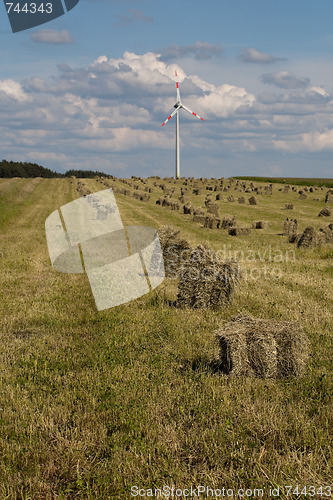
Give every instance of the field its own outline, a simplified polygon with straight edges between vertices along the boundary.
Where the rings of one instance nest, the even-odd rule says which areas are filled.
[[[270,498],[270,488],[279,488],[279,498],[327,498],[327,486],[332,484],[332,427],[333,247],[327,244],[316,248],[298,248],[282,235],[285,217],[297,218],[301,232],[308,224],[317,228],[327,226],[333,217],[317,217],[324,204],[327,188],[316,190],[301,201],[297,192],[278,191],[284,185],[274,184],[272,195],[257,195],[258,205],[238,204],[237,196],[252,196],[231,189],[218,204],[222,215],[237,215],[239,226],[250,227],[253,221],[268,220],[271,227],[234,238],[221,228],[211,230],[191,221],[192,215],[154,204],[163,193],[160,184],[175,188],[174,199],[178,198],[183,181],[148,179],[146,184],[129,178],[130,186],[118,180],[106,181],[114,190],[124,225],[146,225],[156,228],[168,223],[194,246],[202,242],[233,257],[237,252],[244,275],[231,303],[221,310],[181,310],[173,306],[177,291],[177,280],[166,279],[160,287],[135,301],[103,311],[97,311],[86,275],[61,274],[51,268],[45,236],[44,221],[50,213],[79,196],[77,179],[0,179],[1,365],[0,428],[0,499],[38,500],[43,499],[129,499],[137,486],[144,490],[168,487],[182,490],[200,485],[230,492],[224,497],[237,498],[237,489],[252,489],[244,498]],[[275,380],[229,378],[220,373],[213,362],[217,355],[215,330],[236,314],[246,312],[258,318],[298,321],[302,324],[311,344],[310,360],[304,378]],[[144,193],[143,187],[151,188],[150,201],[145,202],[121,193],[122,189]],[[207,190],[195,196],[189,184],[186,196],[196,207],[203,206]],[[106,188],[95,179],[83,179],[85,187],[93,192]],[[284,210],[285,203],[294,203],[294,211]],[[288,494],[287,486],[293,486],[294,495]],[[236,203],[226,201],[232,193]],[[178,490],[178,499],[187,497]]]

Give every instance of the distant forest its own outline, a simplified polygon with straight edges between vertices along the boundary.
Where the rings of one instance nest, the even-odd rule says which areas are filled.
[[[70,170],[63,174],[51,170],[35,163],[8,161],[4,159],[0,163],[0,178],[10,178],[14,177],[31,178],[39,177],[48,178],[61,178],[74,176],[80,178],[93,178],[97,176],[110,177],[112,176],[99,171],[81,170]]]

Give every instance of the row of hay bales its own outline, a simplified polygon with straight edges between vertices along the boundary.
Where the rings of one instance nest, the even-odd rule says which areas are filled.
[[[288,237],[288,241],[291,243],[296,243],[298,247],[316,247],[325,244],[329,243],[333,243],[333,223],[329,224],[328,227],[321,228],[317,231],[313,226],[306,227],[302,233],[298,233],[298,221],[295,219],[291,219],[287,218],[284,222],[283,230],[283,234]]]
[[[86,196],[92,193],[91,192],[91,191],[82,180],[78,180],[77,183],[76,191],[82,196]]]
[[[221,372],[228,376],[271,378],[299,377],[304,373],[309,353],[309,343],[303,328],[297,322],[287,321],[274,321],[254,318],[246,314],[237,316],[215,332],[219,347],[219,356],[216,362]],[[217,309],[225,308],[231,300],[235,290],[241,279],[241,272],[237,261],[222,261],[214,251],[203,244],[191,249],[189,242],[180,236],[180,232],[173,229],[169,226],[163,226],[158,231],[163,253],[166,278],[178,278],[178,290],[175,306],[179,308],[204,309],[211,308]]]

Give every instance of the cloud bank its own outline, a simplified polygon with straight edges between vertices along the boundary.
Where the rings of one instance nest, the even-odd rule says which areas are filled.
[[[220,165],[251,165],[263,159],[273,158],[275,163],[277,155],[287,154],[330,152],[333,148],[333,101],[328,92],[320,85],[312,85],[309,78],[296,76],[286,72],[270,73],[262,76],[263,81],[278,90],[255,95],[244,88],[223,80],[217,85],[203,79],[198,75],[187,74],[179,64],[166,62],[160,54],[150,52],[140,55],[126,51],[120,58],[112,58],[102,55],[84,67],[73,67],[67,64],[61,64],[57,75],[42,79],[37,75],[21,82],[6,78],[0,81],[0,145],[3,156],[12,159],[40,162],[47,167],[62,171],[72,168],[100,169],[118,175],[172,175],[174,159],[174,124],[172,119],[163,129],[161,124],[173,108],[176,98],[175,69],[179,76],[181,96],[185,105],[205,118],[204,123],[185,113],[181,113],[182,158],[188,175],[218,175]],[[287,167],[288,174],[294,173]]]

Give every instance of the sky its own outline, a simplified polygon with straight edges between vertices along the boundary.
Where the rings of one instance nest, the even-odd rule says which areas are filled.
[[[175,116],[162,129],[161,124],[170,114],[176,101],[175,70],[178,74],[181,97],[186,106],[205,119],[199,120],[182,110],[180,114],[180,172],[182,176],[207,177],[227,177],[239,175],[258,175],[288,177],[333,177],[333,2],[329,0],[306,1],[294,0],[208,0],[204,2],[195,0],[80,0],[77,6],[64,15],[44,25],[17,33],[12,33],[4,5],[0,5],[0,157],[8,160],[34,162],[61,173],[71,169],[98,170],[120,177],[160,175],[173,177],[175,170]]]

